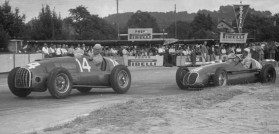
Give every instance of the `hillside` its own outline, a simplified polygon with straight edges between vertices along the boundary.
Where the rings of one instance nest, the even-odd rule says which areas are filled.
[[[189,13],[186,11],[178,12],[177,15],[177,21],[185,21],[189,22],[193,21],[193,20],[197,13],[201,13],[208,14],[213,18],[216,23],[221,19],[224,19],[230,23],[234,21],[235,19],[234,11],[232,6],[220,6],[219,10],[218,11],[200,10],[196,13]],[[167,28],[170,24],[174,22],[175,18],[174,17],[174,12],[172,11],[170,12],[149,12],[152,16],[156,18],[158,24],[160,29]],[[134,12],[125,12],[127,13],[113,14],[103,18],[112,24],[116,24],[117,20],[118,17],[119,21],[120,30],[124,32],[124,31],[128,31],[124,29],[127,22],[133,13]],[[260,16],[269,17],[273,14],[269,11],[258,11],[252,8],[250,8],[249,13],[258,15]]]

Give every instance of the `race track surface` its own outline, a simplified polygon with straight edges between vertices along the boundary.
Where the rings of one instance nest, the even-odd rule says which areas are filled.
[[[148,68],[129,68],[132,76],[132,84],[130,90],[125,94],[115,94],[111,88],[103,89],[92,89],[90,93],[86,94],[83,94],[73,89],[71,96],[65,99],[55,99],[50,96],[49,92],[36,93],[32,93],[26,98],[19,98],[10,93],[7,84],[7,74],[1,74],[0,77],[0,126],[0,133],[17,133],[30,132],[63,123],[71,120],[79,116],[86,115],[92,111],[100,108],[109,106],[113,104],[122,102],[132,98],[136,98],[160,96],[170,95],[185,94],[190,96],[194,94],[194,92],[181,90],[177,87],[175,80],[175,75],[177,67],[152,67]],[[278,75],[276,84],[279,83]]]

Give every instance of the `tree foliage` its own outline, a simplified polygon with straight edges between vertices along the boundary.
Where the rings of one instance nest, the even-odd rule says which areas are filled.
[[[20,15],[19,13],[19,9],[15,7],[15,11],[12,11],[12,7],[10,5],[8,1],[6,1],[1,5],[0,6],[0,42],[1,48],[5,48],[7,47],[9,38],[21,38],[23,34],[24,29],[24,25],[25,15]]]
[[[25,31],[30,34],[30,38],[29,36],[28,38],[36,40],[42,40],[59,39],[63,39],[62,30],[62,22],[63,22],[59,14],[59,17],[54,10],[52,12],[48,4],[47,6],[43,6],[40,13],[39,12],[38,18],[34,18],[30,21],[28,22],[26,26],[29,31]]]
[[[155,18],[151,16],[148,12],[137,11],[136,13],[132,15],[130,19],[128,21],[126,25],[127,28],[153,28],[153,32],[160,32],[158,25]]]
[[[279,18],[275,15],[271,17],[266,17],[255,14],[248,13],[246,18],[245,20],[243,32],[245,32],[249,33],[249,37],[252,38],[256,38],[257,41],[279,41],[278,36],[279,38],[279,29],[278,25],[274,24],[275,23],[279,21]]]
[[[177,38],[180,39],[186,39],[191,37],[191,33],[192,31],[190,23],[183,21],[178,21],[176,25],[177,25]],[[175,23],[172,23],[166,30],[166,31],[168,34],[168,36],[166,37],[170,38],[174,38],[175,36]]]
[[[66,24],[69,24],[75,30],[76,36],[75,38],[77,39],[81,39],[85,40],[92,39],[98,40],[105,39],[116,39],[117,35],[115,28],[104,20],[100,18],[96,15],[91,15],[87,8],[81,5],[73,9],[69,9],[70,15],[71,16],[65,19]]]

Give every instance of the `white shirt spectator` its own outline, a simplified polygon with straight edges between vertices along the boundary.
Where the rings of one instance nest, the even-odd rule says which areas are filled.
[[[49,48],[45,46],[42,48],[42,53],[45,54],[49,55]]]
[[[128,51],[124,48],[122,51],[123,55],[128,55]]]
[[[49,54],[51,54],[55,53],[55,51],[51,46],[49,49]]]
[[[175,53],[175,49],[171,48],[169,50],[170,55],[171,53]]]
[[[67,55],[67,50],[65,48],[61,48],[62,55]]]
[[[57,48],[55,53],[57,53],[55,54],[59,56],[62,55],[62,53],[61,48]]]
[[[165,52],[165,50],[164,49],[160,47],[158,50],[158,54],[159,52],[160,54]]]

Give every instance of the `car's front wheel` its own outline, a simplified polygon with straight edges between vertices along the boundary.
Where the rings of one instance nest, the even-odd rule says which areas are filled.
[[[275,83],[276,79],[276,72],[274,67],[270,64],[267,64],[263,66],[260,73],[260,79],[262,83]]]
[[[130,72],[127,67],[126,67],[123,65],[119,65],[115,66],[111,72],[110,78],[110,82],[113,89],[116,93],[122,94],[126,93],[129,89],[131,85],[131,76]]]
[[[62,98],[66,98],[71,93],[72,87],[72,78],[69,72],[64,68],[58,67],[60,68],[54,68],[50,73],[47,80],[47,87],[49,91],[52,96],[58,99]]]
[[[213,79],[214,81],[214,85],[217,86],[226,86],[228,83],[228,79],[227,72],[223,67],[219,67],[221,68],[218,68],[215,72]]]
[[[21,88],[16,88],[15,85],[15,77],[16,73],[19,68],[20,67],[15,67],[17,68],[12,69],[9,74],[8,77],[8,86],[11,92],[15,95],[19,97],[26,97],[31,93],[31,89]]]
[[[187,85],[185,85],[183,79],[185,75],[189,72],[189,69],[186,67],[179,67],[176,72],[176,82],[177,84],[180,89],[188,89]]]

